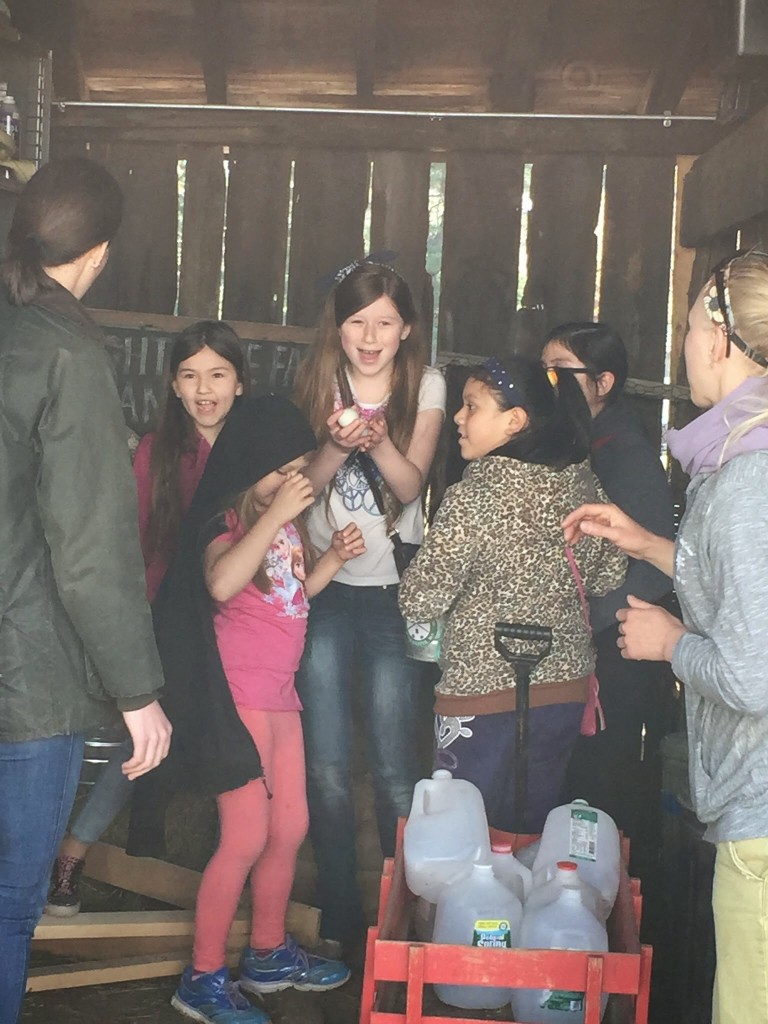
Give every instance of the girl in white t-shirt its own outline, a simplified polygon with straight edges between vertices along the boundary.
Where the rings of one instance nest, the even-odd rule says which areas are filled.
[[[427,353],[409,286],[392,267],[361,261],[339,273],[320,320],[317,341],[299,371],[295,399],[309,419],[322,445],[306,472],[319,495],[307,521],[313,544],[323,551],[337,526],[353,520],[362,530],[367,552],[342,567],[331,584],[311,602],[307,641],[297,684],[302,699],[311,836],[318,868],[318,903],[322,910],[321,935],[348,945],[363,937],[364,922],[356,880],[355,823],[352,788],[352,685],[359,687],[368,731],[366,750],[374,784],[379,835],[384,856],[393,855],[397,817],[408,813],[418,772],[418,717],[427,710],[420,693],[421,667],[405,655],[404,626],[397,604],[399,578],[389,533],[395,525],[404,544],[419,544],[423,536],[422,493],[435,453],[445,409],[445,384],[439,371],[424,365]],[[351,424],[342,412],[351,407],[358,415]],[[379,502],[368,483],[371,477],[378,483]]]

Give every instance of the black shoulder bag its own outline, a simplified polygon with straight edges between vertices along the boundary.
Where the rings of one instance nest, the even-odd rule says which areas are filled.
[[[358,451],[355,456],[372,494],[379,513],[384,516],[387,530],[387,535],[392,543],[394,560],[400,578],[418,550],[418,545],[403,542],[397,529],[390,521],[379,483],[376,477],[376,469],[370,456],[366,453]]]

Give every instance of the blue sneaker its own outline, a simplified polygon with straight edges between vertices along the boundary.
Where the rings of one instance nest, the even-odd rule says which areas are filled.
[[[271,1024],[271,1019],[265,1012],[253,1006],[241,992],[237,983],[231,980],[226,965],[215,972],[201,974],[197,979],[192,978],[193,970],[192,966],[188,966],[183,973],[177,990],[171,999],[171,1005],[182,1014],[202,1024]]]
[[[246,947],[241,956],[239,982],[240,988],[257,993],[271,993],[292,987],[300,991],[325,991],[334,989],[346,983],[351,975],[350,969],[341,961],[322,958],[308,953],[300,947],[292,936],[286,935],[285,943],[261,957],[252,947]]]

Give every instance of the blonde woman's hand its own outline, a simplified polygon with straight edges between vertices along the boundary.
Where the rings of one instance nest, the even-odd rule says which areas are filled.
[[[300,472],[296,471],[288,474],[274,496],[267,513],[279,521],[281,525],[291,521],[314,503],[314,496],[313,487],[310,480]]]
[[[158,701],[154,701],[148,705],[138,710],[123,712],[123,718],[133,743],[133,752],[131,758],[122,764],[122,772],[129,779],[135,779],[158,766],[169,752],[172,728]]]
[[[350,451],[364,447],[364,440],[368,434],[368,423],[359,417],[350,424],[343,427],[339,425],[338,421],[344,411],[343,409],[339,409],[328,418],[327,425],[332,442],[341,448]]]
[[[618,611],[615,616],[619,622],[619,636],[617,643],[623,658],[634,660],[671,661],[674,649],[681,636],[687,632],[682,622],[664,609],[628,594],[629,607]]]
[[[585,504],[573,511],[563,520],[562,525],[566,544],[573,545],[586,535],[606,539],[632,558],[647,561],[672,579],[674,572],[674,541],[652,533],[641,526],[614,504]]]
[[[647,550],[654,535],[639,525],[614,504],[596,503],[582,505],[569,514],[563,521],[562,525],[566,543],[572,545],[576,543],[584,536],[593,536],[607,539],[628,555],[637,559],[645,558]]]
[[[351,523],[342,529],[334,532],[332,536],[332,548],[341,561],[345,562],[359,556],[365,552],[366,548],[362,532],[356,524]]]

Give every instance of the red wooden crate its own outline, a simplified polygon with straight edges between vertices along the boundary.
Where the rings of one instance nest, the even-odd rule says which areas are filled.
[[[406,887],[402,840],[404,823],[401,819],[395,858],[386,860],[381,883],[377,924],[368,931],[361,1005],[360,1024],[477,1024],[477,1018],[433,1015],[424,1012],[424,985],[437,983],[464,984],[585,991],[585,1024],[599,1024],[601,994],[612,993],[608,1013],[613,1024],[647,1024],[650,987],[652,947],[640,944],[638,934],[642,899],[638,880],[629,878],[625,865],[628,858],[628,841],[623,842],[623,863],[618,896],[608,924],[611,953],[545,950],[496,950],[410,941],[408,937],[414,897]],[[515,851],[538,837],[501,834],[512,844]],[[405,1012],[395,1012],[396,994],[394,982],[405,986]]]

